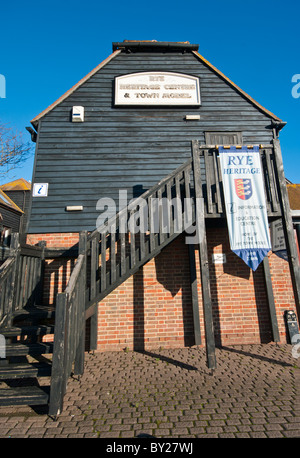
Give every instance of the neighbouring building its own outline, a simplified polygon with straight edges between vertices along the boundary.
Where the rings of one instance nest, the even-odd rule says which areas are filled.
[[[299,252],[300,242],[300,184],[287,183],[287,187],[288,193],[290,206],[291,210],[294,228],[296,235],[295,233],[297,240],[299,257],[300,255],[300,250]]]
[[[2,185],[1,184],[0,188],[17,206],[17,207],[23,211],[20,221],[19,227],[17,228],[17,232],[24,233],[26,229],[27,225],[28,212],[29,208],[29,204],[31,196],[31,183],[24,179],[25,178],[21,178]]]
[[[0,214],[1,240],[1,244],[7,245],[9,242],[10,234],[13,232],[20,232],[21,223],[24,212],[22,210],[0,187]]]

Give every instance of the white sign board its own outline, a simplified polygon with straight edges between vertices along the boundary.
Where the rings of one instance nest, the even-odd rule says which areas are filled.
[[[140,73],[128,74],[115,78],[115,105],[168,105],[185,105],[200,106],[200,93],[199,78],[190,75],[167,72],[142,72]]]
[[[284,232],[282,222],[281,220],[277,220],[279,221],[275,221],[270,224],[271,234],[272,247],[272,251],[275,252],[282,250],[286,250],[286,246]]]
[[[215,253],[217,254],[213,254],[212,259],[213,264],[225,264],[226,262],[226,254],[224,253]]]
[[[48,183],[35,183],[33,186],[33,194],[32,192],[33,197],[46,197],[48,194]]]

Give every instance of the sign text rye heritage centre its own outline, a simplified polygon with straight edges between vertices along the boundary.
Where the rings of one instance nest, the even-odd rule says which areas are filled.
[[[185,105],[200,106],[200,95],[199,78],[190,75],[167,72],[143,72],[139,73],[129,74],[115,78],[115,105]]]

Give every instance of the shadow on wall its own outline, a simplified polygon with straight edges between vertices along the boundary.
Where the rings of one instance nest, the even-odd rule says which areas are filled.
[[[43,304],[56,305],[56,297],[57,293],[63,292],[65,290],[76,261],[76,258],[60,258],[58,259],[46,260],[45,267],[43,295]]]
[[[134,336],[133,349],[136,351],[145,351],[145,333],[146,327],[151,323],[148,321],[149,316],[145,314],[145,308],[147,299],[158,297],[151,309],[151,315],[160,313],[160,309],[164,309],[161,319],[163,323],[160,325],[171,339],[177,336],[176,332],[181,328],[176,315],[176,308],[182,307],[181,311],[183,319],[183,337],[185,346],[195,345],[194,334],[189,266],[188,247],[184,243],[183,237],[179,236],[171,245],[167,247],[154,259],[155,265],[155,279],[151,286],[147,286],[148,279],[145,279],[145,267],[140,269],[133,277],[133,286],[134,290],[133,299],[134,321]],[[157,284],[157,282],[163,287],[163,293]],[[157,315],[154,319],[157,325],[158,319]],[[162,339],[162,347],[165,341]],[[172,319],[175,323],[172,325]],[[158,340],[160,335],[158,331]]]
[[[255,340],[255,335],[259,337],[261,343],[267,343],[272,341],[272,337],[271,324],[267,298],[263,265],[261,264],[255,272],[252,272],[248,266],[236,255],[231,251],[229,242],[227,229],[223,228],[223,230],[212,230],[208,235],[208,253],[210,269],[210,278],[216,345],[223,346],[222,335],[226,335],[226,330],[224,327],[224,320],[226,313],[228,314],[227,319],[231,316],[236,328],[236,334],[239,327],[245,334],[246,338]],[[216,252],[226,254],[226,262],[222,265],[212,262],[213,255]],[[221,334],[221,321],[223,319],[223,331]],[[231,307],[230,311],[226,312],[226,307]],[[225,339],[230,338],[227,335]]]

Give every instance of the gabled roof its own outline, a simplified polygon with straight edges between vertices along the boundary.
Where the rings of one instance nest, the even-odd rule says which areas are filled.
[[[1,188],[0,191],[0,206],[4,206],[19,213],[24,213],[2,190]]]
[[[0,186],[0,189],[5,192],[10,191],[30,191],[31,189],[31,183],[24,179],[25,178],[21,178],[5,184],[4,184]]]
[[[252,104],[278,124],[280,130],[286,123],[261,105],[235,84],[202,56],[198,52],[198,45],[192,45],[188,42],[158,42],[155,40],[146,41],[125,40],[122,42],[113,43],[113,53],[96,67],[76,84],[52,104],[38,115],[31,121],[32,125],[36,128],[40,119],[62,102],[78,88],[109,62],[123,51],[129,52],[132,51],[143,51],[152,49],[158,51],[179,50],[183,52],[191,52],[203,63],[231,86]]]

